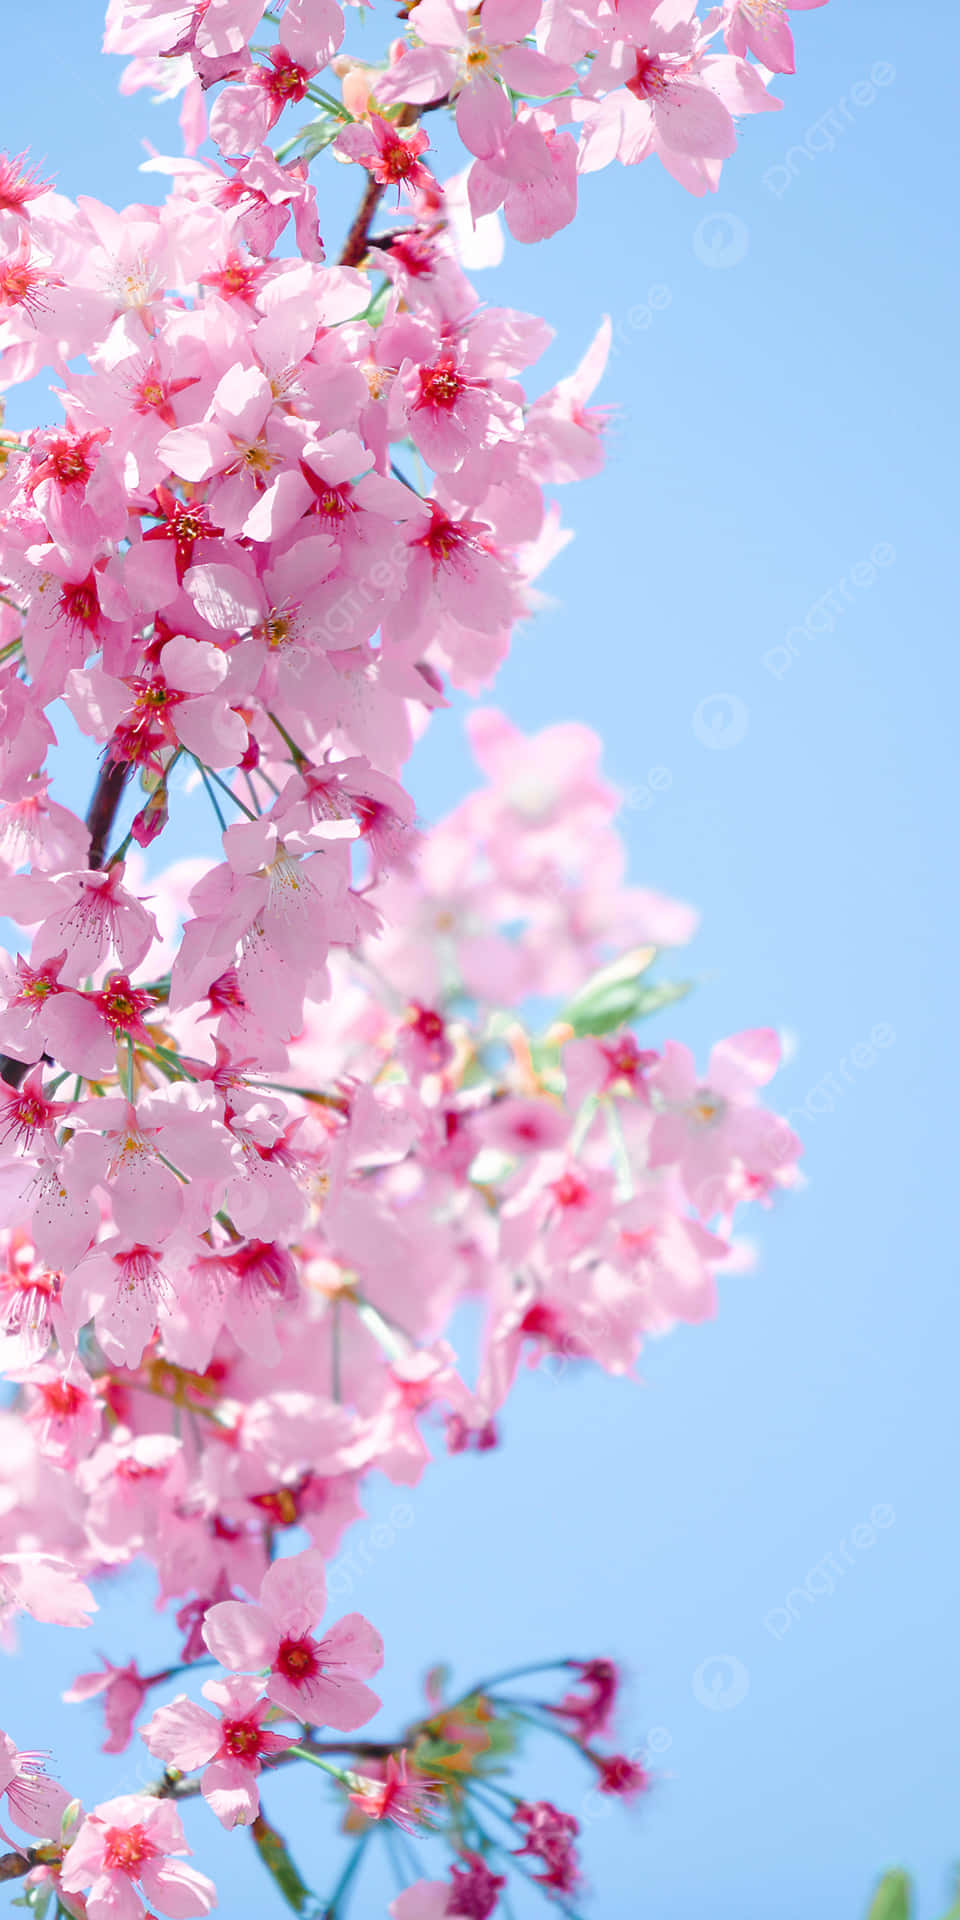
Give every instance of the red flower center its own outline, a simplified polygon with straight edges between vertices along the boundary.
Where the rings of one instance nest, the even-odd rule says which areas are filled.
[[[633,78],[626,82],[627,89],[639,99],[649,99],[663,94],[669,82],[669,71],[660,57],[643,50],[636,53],[636,69]]]
[[[379,170],[383,184],[396,184],[404,180],[418,168],[418,159],[416,154],[406,142],[399,138],[386,144],[380,159]]]
[[[559,1206],[566,1208],[578,1206],[585,1203],[589,1197],[589,1190],[586,1185],[575,1173],[568,1171],[550,1186]]]
[[[298,1638],[286,1638],[281,1642],[276,1659],[276,1669],[295,1685],[302,1685],[319,1671],[319,1662],[317,1658],[316,1644],[309,1635]]]
[[[60,606],[65,617],[70,621],[89,628],[96,624],[100,612],[97,591],[91,575],[85,580],[78,583],[69,583],[64,586],[60,599]]]
[[[27,308],[40,305],[36,289],[44,284],[43,275],[24,262],[14,261],[0,266],[0,305],[22,305]]]
[[[306,70],[290,59],[276,68],[274,73],[267,78],[267,84],[271,93],[281,102],[302,100],[305,95],[307,88],[309,76]]]
[[[223,1745],[229,1756],[242,1760],[247,1760],[258,1757],[261,1741],[260,1728],[248,1721],[225,1722],[223,1733]]]
[[[420,368],[421,403],[448,410],[452,408],[463,389],[464,383],[457,372],[451,359],[440,359],[433,367]]]
[[[317,503],[317,511],[329,517],[338,519],[343,517],[345,512],[345,504],[339,491],[334,488],[327,488],[319,493]]]
[[[65,1381],[59,1380],[40,1384],[40,1391],[45,1411],[56,1417],[68,1417],[76,1413],[82,1405],[83,1397],[76,1387]]]
[[[156,1856],[157,1851],[143,1826],[138,1824],[127,1829],[119,1828],[108,1828],[104,1837],[104,1865],[107,1870],[124,1872],[134,1877],[142,1864]]]

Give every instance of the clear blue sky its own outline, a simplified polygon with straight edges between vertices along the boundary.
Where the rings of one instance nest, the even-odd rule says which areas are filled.
[[[520,637],[495,696],[524,727],[577,715],[604,735],[611,774],[641,799],[625,816],[634,878],[698,903],[704,922],[691,956],[703,985],[668,1026],[699,1047],[748,1023],[782,1024],[798,1041],[780,1099],[809,1106],[806,1191],[760,1223],[758,1271],[725,1283],[719,1320],[650,1348],[639,1390],[597,1378],[525,1381],[508,1411],[504,1450],[476,1460],[440,1460],[411,1500],[415,1521],[358,1581],[353,1598],[387,1633],[387,1702],[395,1716],[413,1710],[415,1675],[444,1655],[462,1678],[543,1653],[603,1650],[627,1662],[635,1744],[656,1728],[661,1782],[640,1812],[589,1826],[585,1848],[598,1920],[858,1920],[877,1870],[901,1862],[919,1876],[921,1920],[938,1920],[959,1841],[955,1352],[960,1334],[955,1245],[955,839],[948,786],[960,703],[955,653],[955,440],[948,350],[956,334],[953,6],[839,0],[795,18],[801,73],[783,84],[784,113],[750,121],[715,203],[694,203],[653,164],[588,178],[578,225],[483,277],[485,297],[545,311],[559,331],[546,377],[572,365],[606,310],[620,333],[602,399],[617,404],[605,476],[563,499],[577,537],[545,582],[558,604]],[[32,146],[65,189],[122,202],[154,195],[159,182],[136,174],[142,130],[173,151],[170,113],[115,96],[119,66],[99,59],[95,0],[47,0],[40,16],[21,8],[5,19],[4,144]],[[54,1700],[98,1644],[120,1658],[139,1645],[124,1616],[134,1603],[159,1657],[168,1645],[137,1583],[123,1584],[89,1637],[25,1632],[36,1669],[5,1665],[0,1722],[25,1743],[53,1745],[64,1777],[90,1795],[133,1785],[139,1756],[89,1761],[95,1722]],[[260,1918],[269,1895],[240,1835],[229,1841],[197,1810],[190,1832],[220,1878],[224,1912]],[[448,715],[417,754],[413,784],[422,815],[439,815],[466,786],[461,741]],[[281,1781],[267,1800],[277,1823],[306,1831],[306,1877],[329,1889],[327,1842],[305,1817],[315,1782]],[[763,1622],[815,1569],[812,1598],[779,1639]],[[582,1787],[557,1765],[539,1776],[576,1811]],[[896,1036],[868,1068],[851,1060],[878,1024]],[[383,1913],[386,1883],[372,1877],[354,1909],[360,1920]],[[321,225],[334,242],[346,211],[344,173]],[[878,62],[887,78],[870,105],[852,103]],[[790,635],[794,650],[779,677],[763,660]],[[871,586],[858,568],[880,546],[888,559]],[[815,609],[832,590],[841,609],[830,633]],[[868,1546],[862,1529],[878,1507],[891,1519]],[[647,804],[651,768],[669,773]]]

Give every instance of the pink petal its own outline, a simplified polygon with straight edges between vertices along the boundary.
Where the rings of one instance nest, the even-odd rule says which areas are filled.
[[[228,672],[228,661],[221,648],[210,642],[200,642],[186,635],[176,635],[160,649],[160,666],[168,685],[191,695],[210,693],[220,687]],[[189,569],[190,573],[204,573],[208,578],[212,569]],[[231,569],[218,569],[219,573],[239,571]],[[245,587],[244,577],[238,573],[238,577]]]
[[[267,1613],[257,1604],[232,1601],[219,1602],[207,1611],[202,1629],[202,1637],[208,1649],[223,1666],[235,1670],[259,1670],[270,1666],[276,1654],[280,1637]]]
[[[733,121],[726,107],[707,86],[673,82],[664,96],[656,101],[654,116],[657,134],[664,144],[683,155],[725,158],[733,154],[736,147],[736,136]]]
[[[151,1860],[142,1866],[139,1875],[140,1882],[152,1904],[172,1920],[193,1920],[194,1916],[206,1915],[216,1904],[216,1889],[208,1878],[180,1861],[168,1859]]]
[[[173,711],[174,728],[183,745],[206,764],[216,770],[224,770],[234,766],[242,759],[248,745],[248,731],[245,721],[217,694],[206,694],[184,703]]]
[[[442,1920],[450,1913],[449,1902],[451,1891],[448,1881],[428,1881],[422,1878],[405,1889],[391,1902],[387,1910],[392,1920]]]
[[[712,1050],[708,1070],[708,1084],[720,1093],[733,1097],[742,1096],[753,1088],[767,1084],[780,1065],[781,1051],[779,1036],[773,1028],[745,1030],[718,1043]]]
[[[363,1725],[373,1717],[382,1704],[378,1696],[361,1682],[348,1679],[338,1679],[331,1675],[315,1675],[298,1687],[279,1674],[273,1674],[267,1686],[269,1697],[277,1704],[285,1707],[297,1717],[318,1726],[329,1726],[338,1731],[349,1732]]]
[[[317,1549],[311,1548],[302,1553],[277,1560],[268,1569],[263,1579],[260,1595],[261,1605],[282,1633],[295,1637],[308,1632],[322,1616],[326,1606],[325,1558]]]
[[[27,1775],[16,1779],[7,1790],[8,1805],[13,1819],[20,1829],[32,1835],[48,1839],[59,1839],[62,1816],[72,1797],[58,1782],[41,1775],[32,1781]]]
[[[201,1784],[201,1791],[211,1809],[225,1828],[231,1829],[239,1824],[250,1825],[259,1811],[259,1796],[256,1783],[256,1770],[233,1759],[214,1760],[205,1770]]]
[[[319,1642],[319,1653],[323,1665],[327,1667],[335,1664],[357,1676],[366,1677],[379,1671],[383,1665],[384,1648],[381,1636],[365,1617],[354,1611],[335,1623]]]
[[[184,588],[203,619],[217,631],[232,632],[253,626],[263,617],[264,607],[262,591],[257,583],[239,568],[228,564],[200,564],[188,568],[184,575]],[[210,681],[205,689],[188,687],[189,691],[210,690]]]
[[[141,1730],[141,1738],[154,1756],[185,1771],[189,1771],[210,1761],[221,1745],[222,1725],[219,1719],[182,1694],[170,1703],[157,1709],[150,1720]]]
[[[461,139],[470,152],[480,158],[486,158],[501,151],[512,124],[512,110],[505,90],[489,75],[482,72],[463,88],[457,100],[456,113],[457,129]]]

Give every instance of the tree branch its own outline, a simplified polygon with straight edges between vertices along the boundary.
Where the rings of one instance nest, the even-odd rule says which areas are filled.
[[[122,794],[130,769],[130,762],[107,759],[101,767],[86,815],[86,825],[91,835],[88,866],[92,871],[102,868],[107,845]],[[14,1088],[19,1086],[29,1070],[29,1064],[0,1053],[0,1076],[6,1084]]]
[[[130,769],[130,763],[120,760],[107,759],[101,768],[86,816],[86,825],[92,836],[87,866],[93,871],[102,867],[108,841],[122,794]]]
[[[376,180],[371,173],[368,180],[364,195],[357,213],[346,238],[340,257],[340,265],[357,268],[362,262],[368,250],[369,242],[369,227],[385,190],[384,185]]]

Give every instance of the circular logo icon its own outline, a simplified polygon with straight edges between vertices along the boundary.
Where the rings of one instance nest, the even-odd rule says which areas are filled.
[[[730,1655],[716,1655],[703,1661],[693,1675],[692,1684],[694,1696],[700,1704],[712,1711],[730,1710],[742,1703],[749,1689],[750,1680],[747,1669],[738,1657]]]
[[[749,714],[746,704],[738,695],[730,693],[716,693],[705,697],[696,708],[692,722],[694,732],[703,745],[712,750],[726,750],[740,745],[748,730]]]
[[[747,225],[738,215],[727,212],[711,212],[698,223],[693,236],[693,249],[698,261],[709,268],[727,269],[738,265],[746,256],[749,246],[749,231]]]
[[[673,1744],[672,1734],[665,1727],[657,1726],[650,1729],[647,1735],[645,1746],[645,1753],[649,1756],[658,1755],[667,1751]]]

